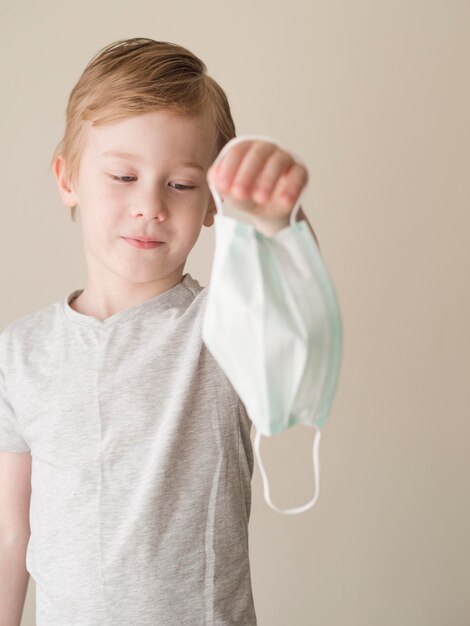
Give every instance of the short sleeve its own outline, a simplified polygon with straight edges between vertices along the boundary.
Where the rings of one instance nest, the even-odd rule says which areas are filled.
[[[5,367],[7,354],[6,345],[6,331],[4,330],[0,335],[0,451],[17,452],[28,452],[30,449],[20,432],[17,418],[13,408],[7,396],[7,388]]]

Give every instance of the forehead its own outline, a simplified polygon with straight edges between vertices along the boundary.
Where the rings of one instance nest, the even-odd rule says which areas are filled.
[[[105,124],[94,126],[89,123],[86,132],[84,151],[91,157],[100,159],[115,158],[103,154],[111,152],[129,153],[137,156],[142,161],[158,162],[172,160],[181,160],[198,162],[205,167],[209,166],[215,157],[216,143],[216,134],[214,126],[208,115],[200,116],[189,116],[166,111],[154,111],[129,117]]]

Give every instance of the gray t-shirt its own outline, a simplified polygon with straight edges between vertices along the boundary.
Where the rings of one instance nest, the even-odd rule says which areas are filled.
[[[140,304],[114,314],[103,320],[74,311],[68,303],[82,291],[77,289],[58,302],[13,321],[0,334],[0,450],[32,453],[31,533],[26,554],[26,566],[36,584],[37,626],[144,626],[253,625],[257,624],[252,595],[248,543],[253,457],[250,435],[251,422],[239,397],[202,340],[202,323],[208,291],[187,273],[179,284]]]

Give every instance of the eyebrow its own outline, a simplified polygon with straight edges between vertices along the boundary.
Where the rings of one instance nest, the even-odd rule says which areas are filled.
[[[102,154],[102,156],[112,156],[120,158],[129,159],[133,159],[140,162],[144,161],[143,157],[135,154],[125,152],[117,151],[107,151]],[[194,161],[182,161],[181,165],[198,169],[204,172],[206,170],[200,164]]]

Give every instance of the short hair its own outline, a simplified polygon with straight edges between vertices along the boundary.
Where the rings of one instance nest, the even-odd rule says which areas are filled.
[[[235,126],[226,94],[217,82],[208,75],[206,64],[188,49],[174,43],[137,37],[115,41],[100,50],[88,63],[70,94],[66,110],[66,124],[63,136],[54,151],[51,166],[59,153],[63,156],[70,181],[76,181],[86,132],[86,121],[96,126],[142,113],[154,111],[167,111],[190,116],[208,115],[214,126],[216,138],[216,150],[214,158],[226,143],[236,136]],[[75,221],[76,205],[71,208],[71,220]]]

